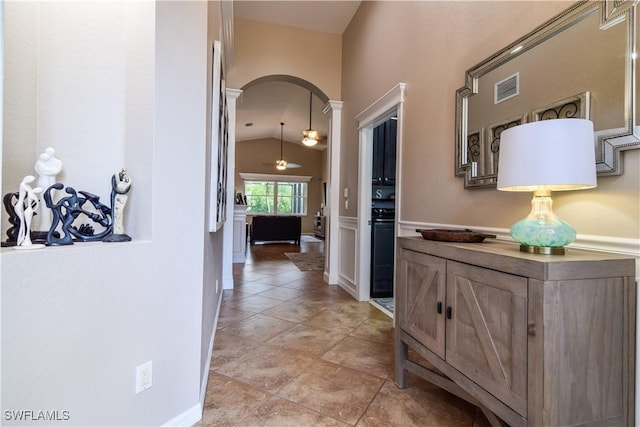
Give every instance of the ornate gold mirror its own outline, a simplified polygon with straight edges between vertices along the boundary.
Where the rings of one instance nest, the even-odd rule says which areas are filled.
[[[640,135],[634,131],[635,119],[635,1],[584,1],[575,4],[562,13],[466,72],[466,85],[456,92],[456,147],[455,170],[456,175],[465,177],[465,189],[496,186],[501,131],[526,122],[564,117],[586,118],[593,121],[597,137],[596,150],[597,171],[601,175],[617,175],[622,173],[621,152],[628,149],[640,148]]]

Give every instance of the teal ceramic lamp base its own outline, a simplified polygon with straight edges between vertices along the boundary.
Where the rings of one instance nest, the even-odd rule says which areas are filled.
[[[561,255],[565,253],[564,247],[574,241],[576,237],[575,229],[570,225],[555,215],[552,210],[552,200],[550,195],[550,191],[542,191],[538,192],[534,192],[534,196],[531,202],[532,209],[527,217],[515,223],[511,228],[511,235],[513,239],[521,245],[520,251],[543,254]]]

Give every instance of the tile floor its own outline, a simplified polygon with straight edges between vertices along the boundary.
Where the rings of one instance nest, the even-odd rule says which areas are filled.
[[[483,427],[489,425],[480,410],[470,404],[415,377],[411,377],[409,388],[402,390],[396,387],[393,380],[393,329],[391,319],[367,302],[357,302],[338,286],[330,286],[323,282],[322,271],[301,272],[284,256],[284,252],[311,252],[323,250],[323,243],[302,242],[301,246],[273,244],[250,246],[246,263],[234,265],[235,290],[225,290],[216,334],[203,416],[197,426],[352,426],[365,427],[456,426]]]

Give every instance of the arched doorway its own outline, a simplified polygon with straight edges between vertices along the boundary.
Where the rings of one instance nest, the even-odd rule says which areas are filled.
[[[310,206],[307,213],[313,217],[316,212],[321,212],[325,217],[325,253],[326,257],[325,280],[330,284],[337,284],[337,262],[338,254],[337,233],[332,236],[331,230],[337,230],[339,166],[339,156],[341,102],[329,100],[328,96],[314,84],[298,77],[287,75],[269,75],[254,80],[241,87],[242,93],[237,101],[235,116],[236,144],[262,138],[280,139],[280,123],[286,123],[283,133],[286,142],[300,143],[303,130],[312,127],[320,132],[321,138],[316,147],[306,149],[319,150],[323,152],[323,170],[318,179],[319,202],[317,206]]]

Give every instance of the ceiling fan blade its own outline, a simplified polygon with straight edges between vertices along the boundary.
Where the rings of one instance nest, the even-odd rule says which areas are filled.
[[[287,168],[299,168],[303,166],[301,165],[296,163],[288,162],[287,164]],[[266,162],[260,164],[263,166],[271,166],[275,167],[276,166],[276,162],[275,161],[273,162]]]

